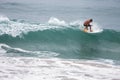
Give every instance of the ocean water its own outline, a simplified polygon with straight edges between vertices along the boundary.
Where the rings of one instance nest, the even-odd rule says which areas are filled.
[[[87,1],[83,0],[69,0],[71,1],[65,0],[27,0],[0,0],[0,80],[120,80],[120,35],[119,20],[120,22],[120,0],[91,0]],[[93,18],[92,29],[97,33],[85,33],[81,30],[84,28],[83,23],[88,18]]]

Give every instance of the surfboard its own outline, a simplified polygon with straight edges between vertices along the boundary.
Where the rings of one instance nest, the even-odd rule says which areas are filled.
[[[83,27],[80,27],[80,30],[86,33],[98,33],[102,32],[103,30],[98,27],[97,28],[95,27],[92,28],[92,32],[91,32],[89,28],[88,30]]]
[[[92,30],[92,31],[85,29],[84,28],[83,32],[88,33],[94,33],[96,32]]]

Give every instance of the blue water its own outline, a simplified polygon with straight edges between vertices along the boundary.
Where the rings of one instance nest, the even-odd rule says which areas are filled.
[[[1,64],[2,66],[5,59],[6,60],[7,60],[5,65],[9,66],[13,63],[7,64],[10,61],[14,61],[13,65],[17,68],[16,64],[21,65],[20,61],[27,62],[30,67],[34,67],[29,64],[32,61],[37,62],[36,58],[37,59],[43,59],[50,58],[50,61],[54,60],[56,57],[55,62],[58,59],[61,61],[69,60],[70,59],[78,61],[85,60],[97,60],[101,62],[104,62],[100,65],[107,69],[106,66],[109,66],[106,64],[105,66],[101,65],[105,62],[110,63],[112,62],[112,66],[116,66],[120,64],[119,59],[120,61],[120,23],[119,25],[120,17],[120,0],[65,0],[18,0],[20,1],[14,0],[1,0],[0,3],[0,61],[2,60],[3,62],[0,62],[0,66]],[[84,21],[89,18],[93,18],[93,27],[97,26],[98,29],[94,29],[98,31],[98,33],[84,33],[81,29]],[[97,77],[97,78],[90,79],[92,78],[86,78],[89,80],[116,80],[120,79],[119,77],[115,79],[113,75],[112,78],[108,78],[108,75],[106,79],[103,77],[102,79]],[[89,64],[85,66],[88,66],[90,64],[94,66],[97,64],[93,61],[94,64],[90,63],[83,62],[83,64]],[[8,74],[8,79],[4,79],[7,80],[11,80],[11,78]],[[42,78],[42,80],[47,80],[50,78],[44,79],[46,78]],[[9,72],[9,69],[5,69],[5,71]],[[62,78],[67,78],[64,80],[69,80],[68,78],[64,77]],[[16,76],[20,79],[21,79],[17,74]],[[73,64],[71,61],[71,65],[74,65],[74,61]],[[60,64],[59,63],[58,67],[62,66]],[[24,77],[25,80],[29,79],[27,77],[27,79]],[[36,62],[32,64],[36,65]],[[100,67],[98,71],[102,69]],[[117,71],[115,67],[116,73],[117,75]],[[92,73],[89,73],[88,77]],[[57,78],[56,78],[52,80],[57,80]],[[117,67],[118,71],[119,73],[119,69]],[[33,74],[35,74],[36,75],[37,74],[33,72]],[[66,67],[62,65],[63,67],[67,68]],[[75,79],[78,80],[78,77]],[[61,62],[61,64],[65,64],[63,63]],[[12,75],[13,76],[11,72],[10,75]],[[47,64],[50,66],[52,65]],[[7,75],[6,73],[3,74]],[[106,77],[106,74],[102,74],[105,75]],[[40,77],[39,79],[36,80],[40,80]],[[67,69],[70,70],[72,69]],[[2,74],[1,72],[0,75]],[[0,78],[3,79],[5,78]]]

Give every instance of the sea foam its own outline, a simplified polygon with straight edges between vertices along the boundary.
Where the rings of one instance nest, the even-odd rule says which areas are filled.
[[[105,64],[101,62],[92,60],[86,60],[62,59],[55,58],[45,59],[46,58],[42,59],[26,57],[13,58],[9,57],[0,57],[0,75],[1,75],[0,79],[3,80],[29,80],[27,79],[32,80],[119,80],[120,78],[120,76],[117,75],[120,74],[120,66],[116,66],[111,64]]]

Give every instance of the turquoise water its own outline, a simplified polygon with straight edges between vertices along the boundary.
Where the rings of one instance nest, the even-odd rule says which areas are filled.
[[[1,0],[0,3],[0,75],[0,79],[3,80],[43,80],[98,80],[119,80],[120,78],[119,76],[117,76],[120,72],[120,30],[119,25],[120,18],[119,13],[120,15],[120,9],[119,0],[91,0],[87,1],[83,0],[69,0],[71,1],[63,0],[39,0],[41,1],[33,0],[22,0],[18,1],[14,0]],[[84,27],[83,26],[83,21],[89,18],[93,18],[93,24],[92,22],[93,27],[92,27],[94,31],[97,31],[97,33],[85,33],[80,29]]]
[[[0,43],[5,44],[9,46],[11,46],[11,48],[19,48],[26,50],[35,52],[36,51],[46,51],[55,52],[59,54],[60,55],[56,56],[57,58],[74,59],[105,59],[118,60],[120,59],[119,55],[120,51],[119,52],[120,46],[120,36],[119,38],[120,32],[115,30],[109,29],[102,29],[102,31],[98,30],[100,29],[97,30],[101,32],[93,33],[85,33],[79,29],[84,26],[78,21],[73,21],[75,22],[68,23],[64,21],[60,21],[60,20],[56,18],[52,18],[47,22],[49,23],[43,24],[30,23],[23,21],[8,20],[10,19],[6,17],[1,17],[1,30]],[[41,54],[40,55],[37,53],[31,54],[30,52],[30,55],[29,54],[25,56],[31,56],[39,57]],[[19,52],[21,53],[15,53],[16,54],[24,56],[24,52]],[[4,49],[10,53],[12,52],[12,49],[10,51],[6,49]],[[95,23],[92,25],[96,25]],[[15,55],[11,55],[9,56],[13,56]],[[96,26],[99,27],[99,25]],[[13,52],[14,53],[14,49]]]
[[[119,48],[120,50],[120,36],[119,38],[120,33],[112,30],[105,30],[101,33],[91,34],[85,33],[77,29],[65,28],[67,29],[58,29],[60,30],[52,29],[42,31],[38,31],[30,32],[26,34],[23,34],[22,37],[12,37],[11,35],[5,34],[0,37],[0,42],[11,46],[14,47],[18,47],[26,50],[33,51],[50,51],[60,53],[58,57],[63,58],[82,59],[86,58],[89,59],[97,59],[102,58],[107,59],[118,60],[120,59],[119,52],[120,54]],[[34,56],[36,54],[33,54],[30,56]],[[20,54],[22,54],[21,52]]]

